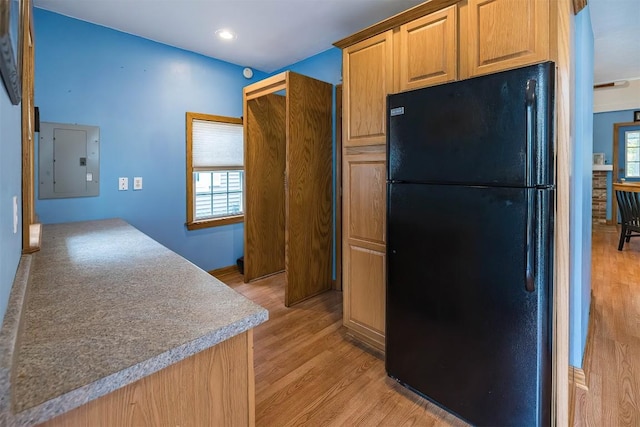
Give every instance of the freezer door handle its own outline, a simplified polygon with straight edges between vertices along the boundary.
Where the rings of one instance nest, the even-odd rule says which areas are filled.
[[[535,154],[535,134],[536,112],[536,89],[537,81],[533,79],[529,79],[526,84],[525,94],[526,124],[526,174],[525,178],[527,187],[531,187],[534,186],[534,174],[535,172],[534,167],[536,163]]]
[[[527,197],[526,232],[526,245],[525,256],[526,260],[525,273],[525,289],[529,292],[535,292],[535,276],[534,272],[536,247],[535,242],[535,201],[536,189],[527,189]]]

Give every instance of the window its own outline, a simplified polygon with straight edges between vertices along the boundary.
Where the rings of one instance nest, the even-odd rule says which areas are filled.
[[[640,178],[640,131],[625,131],[625,178]]]
[[[233,223],[242,222],[244,210],[243,201],[244,176],[243,163],[243,128],[242,119],[187,112],[186,116],[187,162],[187,229],[196,229]]]

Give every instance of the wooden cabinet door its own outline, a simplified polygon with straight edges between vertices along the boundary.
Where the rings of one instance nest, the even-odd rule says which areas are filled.
[[[469,42],[460,47],[468,49],[466,56],[470,76],[486,74],[544,61],[549,58],[549,22],[550,4],[549,0],[468,0],[468,34]]]
[[[458,39],[457,6],[453,5],[442,10],[415,20],[401,26],[399,32],[400,41],[399,58],[400,90],[407,90],[455,80],[457,79],[457,53]]]
[[[344,324],[359,337],[383,351],[384,349],[385,310],[386,252],[386,169],[385,154],[379,146],[380,152],[367,154],[345,155],[344,166],[343,204],[344,208],[343,223],[343,266]]]
[[[386,142],[386,95],[392,92],[393,76],[393,44],[392,39],[393,33],[391,30],[343,49],[344,106],[344,146],[357,146],[383,144]]]
[[[288,75],[287,100],[288,110],[287,125],[286,174],[287,178],[285,194],[285,268],[286,274],[285,305],[288,307],[330,289],[332,285],[332,232],[332,199],[331,195],[332,171],[332,85],[290,71]]]

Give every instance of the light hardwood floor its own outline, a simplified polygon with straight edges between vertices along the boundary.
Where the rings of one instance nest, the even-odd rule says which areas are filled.
[[[623,251],[617,251],[619,232],[615,227],[594,227],[592,261],[592,298],[591,312],[593,328],[590,355],[586,356],[584,369],[586,374],[589,391],[576,390],[575,426],[640,426],[640,238],[632,238],[630,243],[625,243]]]
[[[242,283],[242,277],[237,273],[218,277],[237,291],[269,310],[270,320],[254,329],[254,349],[256,384],[256,426],[271,426],[465,426],[468,425],[429,402],[406,390],[386,375],[382,356],[351,339],[342,325],[342,292],[329,291],[290,308],[284,307],[284,277],[280,274],[247,284]]]
[[[271,320],[255,329],[256,421],[258,426],[283,426],[296,425],[319,426],[459,426],[466,424],[432,404],[404,389],[386,376],[382,356],[347,337],[342,322],[342,293],[330,291],[291,308],[284,307],[283,275],[277,275],[245,285],[237,272],[220,278],[236,290],[269,310]],[[618,232],[614,227],[596,227],[593,234],[592,280],[593,296],[592,309],[593,323],[591,356],[585,369],[590,391],[577,390],[574,425],[606,427],[640,426],[640,238],[632,239],[622,252],[617,252]]]

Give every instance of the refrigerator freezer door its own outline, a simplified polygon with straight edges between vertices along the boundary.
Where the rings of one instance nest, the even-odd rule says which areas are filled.
[[[398,181],[432,183],[453,183],[473,185],[530,186],[553,184],[553,126],[553,63],[546,63],[514,70],[389,96],[388,180]],[[527,179],[528,170],[533,179]]]
[[[386,367],[389,375],[475,425],[526,426],[547,425],[550,421],[550,333],[547,321],[549,312],[549,251],[535,254],[536,287],[533,292],[527,289],[526,273],[527,257],[527,198],[534,197],[535,216],[549,212],[538,200],[548,201],[546,193],[535,189],[474,187],[442,185],[396,184],[390,183],[388,187],[388,261],[386,347]],[[535,219],[537,237],[550,235],[549,222]]]

